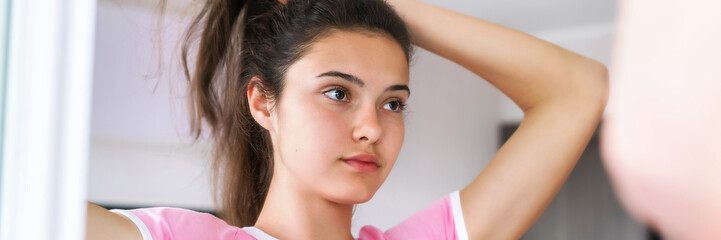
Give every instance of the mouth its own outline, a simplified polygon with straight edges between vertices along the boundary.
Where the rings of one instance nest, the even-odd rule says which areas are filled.
[[[359,154],[346,158],[340,159],[344,162],[355,169],[361,172],[374,172],[378,170],[381,166],[381,165],[376,156],[371,154],[367,154],[363,153],[364,154]]]

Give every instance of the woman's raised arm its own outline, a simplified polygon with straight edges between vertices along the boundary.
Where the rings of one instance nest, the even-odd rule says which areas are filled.
[[[467,229],[471,239],[519,239],[539,216],[560,188],[582,153],[597,126],[606,104],[608,92],[608,72],[603,64],[524,33],[486,21],[413,0],[389,0],[409,27],[415,44],[423,48],[457,63],[482,77],[512,99],[524,112],[524,118],[519,128],[500,150],[476,179],[460,192],[461,203]]]

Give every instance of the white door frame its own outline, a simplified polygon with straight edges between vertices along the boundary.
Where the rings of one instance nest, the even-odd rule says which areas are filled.
[[[96,0],[11,0],[8,58],[4,136],[3,147],[2,190],[0,202],[0,239],[84,239],[85,230],[86,190],[89,135],[92,67],[96,4]]]

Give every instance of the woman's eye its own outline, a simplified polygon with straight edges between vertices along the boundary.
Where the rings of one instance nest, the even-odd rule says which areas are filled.
[[[348,101],[346,92],[342,89],[332,89],[325,92],[324,93],[326,96],[336,101],[343,102]]]
[[[384,106],[384,108],[391,111],[400,112],[404,110],[405,110],[405,104],[403,104],[400,100],[397,100],[386,103]]]

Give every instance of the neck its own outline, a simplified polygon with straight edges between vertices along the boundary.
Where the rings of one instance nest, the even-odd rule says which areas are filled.
[[[258,219],[254,226],[274,237],[280,239],[353,239],[350,233],[353,204],[340,204],[325,199],[315,194],[291,179],[289,175],[276,171],[271,182],[269,191]]]

